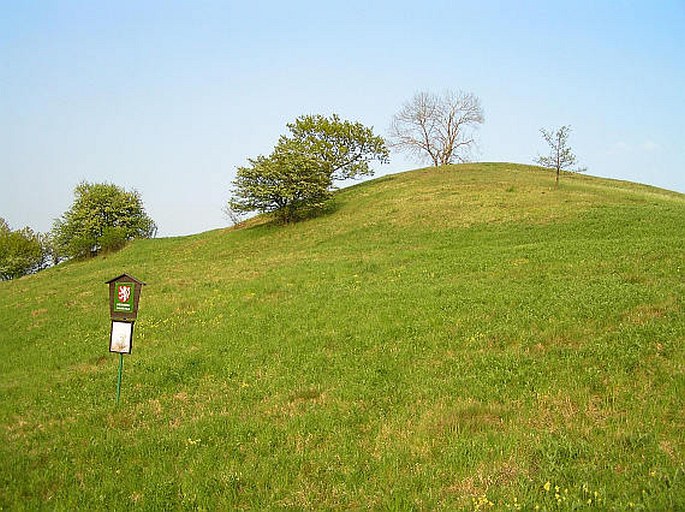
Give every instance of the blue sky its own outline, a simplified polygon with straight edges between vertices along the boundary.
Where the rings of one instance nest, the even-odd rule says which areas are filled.
[[[392,116],[416,91],[464,90],[479,95],[486,115],[474,160],[528,162],[546,150],[538,129],[572,125],[571,145],[589,174],[646,183],[685,193],[685,1],[582,2],[527,1],[431,2],[375,1],[315,2],[229,1],[36,1],[4,2],[0,19],[0,214],[15,229],[26,225],[43,232],[71,205],[78,181],[110,182],[139,191],[162,236],[196,233],[230,224],[222,212],[236,168],[249,158],[269,153],[288,121],[306,113],[336,114],[374,127],[376,132],[385,136]],[[395,154],[390,165],[378,168],[378,174],[404,171],[421,165]]]

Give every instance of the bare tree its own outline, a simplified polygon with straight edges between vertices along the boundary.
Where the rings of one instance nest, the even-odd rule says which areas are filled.
[[[568,145],[568,140],[571,130],[571,126],[565,125],[555,131],[540,130],[544,139],[550,147],[550,152],[548,156],[539,156],[533,161],[544,167],[555,170],[555,185],[558,186],[561,170],[573,170],[576,172],[582,172],[587,169],[571,169],[576,163],[576,157],[571,149]]]
[[[468,151],[475,140],[471,135],[474,129],[485,121],[479,98],[473,94],[460,91],[455,92],[447,90],[441,95],[425,92],[416,93],[413,98],[404,104],[402,108],[392,119],[390,130],[392,145],[420,159],[428,159],[436,166],[467,161]]]

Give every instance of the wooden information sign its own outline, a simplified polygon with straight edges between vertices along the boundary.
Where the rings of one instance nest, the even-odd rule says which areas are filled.
[[[142,287],[146,284],[127,274],[122,274],[106,282],[109,286],[110,304],[110,315],[112,320],[129,321],[135,321],[137,317],[139,303]]]
[[[142,287],[146,284],[129,275],[124,273],[106,282],[109,286],[110,311],[111,323],[109,351],[114,353],[118,353],[120,357],[116,400],[118,405],[120,399],[123,368],[123,354],[131,354],[132,346],[133,328],[137,315]]]

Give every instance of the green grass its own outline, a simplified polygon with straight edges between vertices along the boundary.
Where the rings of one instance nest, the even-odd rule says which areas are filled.
[[[388,176],[338,192],[331,214],[282,228],[256,218],[240,229],[214,231],[189,237],[140,241],[111,256],[67,264],[0,286],[0,510],[62,510],[685,510],[685,196],[651,187],[568,174],[555,189],[552,175],[533,167],[510,164],[474,164]],[[108,353],[109,316],[106,280],[126,271],[146,282],[131,356],[126,356],[121,405],[115,406],[118,357]]]

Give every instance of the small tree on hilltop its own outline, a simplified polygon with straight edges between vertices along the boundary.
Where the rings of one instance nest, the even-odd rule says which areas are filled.
[[[135,191],[128,192],[113,184],[96,184],[83,182],[74,189],[75,199],[70,209],[55,221],[52,232],[54,246],[59,255],[74,258],[97,255],[100,251],[118,250],[129,240],[139,238],[149,238],[155,235],[157,227],[154,222],[146,213],[139,193]]]
[[[567,125],[560,128],[554,132],[543,129],[540,130],[544,139],[550,147],[550,152],[548,156],[538,156],[534,161],[540,165],[555,171],[555,185],[558,186],[561,171],[568,170],[578,172],[583,172],[587,169],[571,169],[576,163],[576,157],[571,149],[568,145],[568,140],[571,130],[570,126]]]
[[[342,121],[336,114],[329,118],[319,115],[307,115],[298,118],[287,126],[291,134],[281,136],[271,155],[248,160],[250,166],[238,167],[231,198],[226,209],[234,214],[257,212],[265,213],[273,212],[279,221],[287,223],[322,209],[331,196],[334,181],[356,178],[374,174],[369,162],[376,160],[386,164],[389,153],[382,138],[373,134],[372,130],[357,122]]]
[[[437,166],[467,161],[468,153],[475,140],[471,133],[484,121],[483,110],[478,97],[471,93],[447,91],[441,95],[424,92],[416,93],[392,119],[390,133],[393,146],[423,160],[427,159]]]

